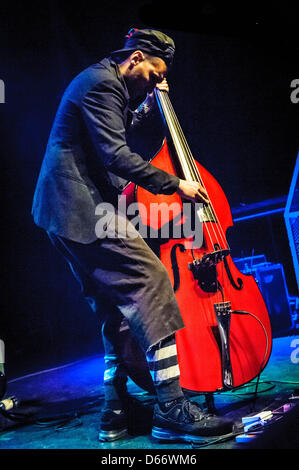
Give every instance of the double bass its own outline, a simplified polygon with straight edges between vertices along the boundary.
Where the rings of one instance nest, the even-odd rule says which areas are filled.
[[[234,226],[228,201],[219,183],[192,155],[170,100],[168,92],[156,89],[155,94],[163,117],[167,126],[168,134],[160,149],[151,161],[152,165],[180,178],[201,183],[208,195],[209,204],[201,204],[199,209],[194,209],[186,215],[184,209],[185,203],[177,193],[170,195],[154,195],[143,188],[130,183],[123,192],[128,203],[135,201],[142,209],[140,213],[141,223],[158,234],[167,226],[184,226],[188,217],[194,225],[194,218],[200,218],[201,237],[184,235],[182,238],[158,237],[159,256],[169,274],[185,326],[182,330],[176,331],[176,340],[180,373],[180,383],[183,389],[194,392],[208,392],[223,391],[238,387],[259,376],[266,365],[271,353],[271,327],[268,312],[261,293],[253,276],[241,273],[234,264],[226,237],[227,228]],[[131,378],[143,388],[150,391],[153,389],[149,373],[140,371],[132,362],[124,351],[124,356]],[[156,217],[150,216],[152,204],[164,207]]]

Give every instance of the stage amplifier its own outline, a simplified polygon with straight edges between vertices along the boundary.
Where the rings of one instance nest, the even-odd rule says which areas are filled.
[[[291,308],[285,276],[284,270],[282,264],[276,264],[266,261],[265,255],[258,255],[253,257],[233,259],[239,270],[245,274],[252,275],[255,279],[262,294],[269,313],[273,337],[281,335],[291,329],[293,325]]]
[[[286,332],[292,328],[292,317],[284,271],[282,264],[271,264],[269,265],[261,266],[256,271],[256,279],[262,294],[268,310],[270,318],[272,333],[273,337],[278,336],[282,333]]]

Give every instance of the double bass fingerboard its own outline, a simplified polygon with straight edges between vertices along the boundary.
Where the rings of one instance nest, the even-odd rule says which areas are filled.
[[[204,186],[201,178],[199,174],[193,157],[183,132],[173,108],[172,104],[166,91],[162,91],[156,88],[155,93],[160,110],[168,128],[172,141],[173,145],[183,178],[190,181],[196,181]],[[212,208],[209,204],[203,204],[202,208],[198,209],[197,213],[201,222],[212,222],[217,223],[217,218]]]

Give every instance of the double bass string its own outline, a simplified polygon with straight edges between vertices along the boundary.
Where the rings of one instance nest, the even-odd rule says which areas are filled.
[[[188,177],[190,174],[190,179],[199,181],[208,193],[208,192],[196,166],[190,149],[178,120],[167,92],[162,92],[158,90],[159,99],[158,101],[163,109],[165,118],[169,127],[169,130],[172,136],[182,168],[183,169],[187,167]],[[213,205],[210,198],[210,204],[205,209],[207,214],[211,221],[216,218],[216,225],[213,223],[210,225],[217,243],[221,247],[216,231],[216,229],[222,241],[222,246],[229,248],[222,226],[220,223]],[[203,214],[203,222],[205,225],[208,236],[212,245],[213,245],[212,237],[207,223],[206,223]],[[227,279],[224,275],[224,266],[222,262],[221,266],[222,270],[222,279]],[[222,300],[224,301],[224,290],[221,289]],[[178,152],[178,146],[181,151],[182,152]]]
[[[167,93],[164,96],[167,101],[170,112],[175,124],[174,124],[180,136],[180,140],[185,150],[184,155],[188,165],[189,172],[190,178],[196,180],[201,183],[204,188],[208,192],[200,175],[196,166],[191,152],[186,140],[183,132],[177,118],[172,106],[171,102]],[[220,238],[225,246],[225,239],[223,230],[215,211],[212,202],[208,206],[204,208],[207,214],[212,220],[216,218],[217,223],[216,228],[219,232]],[[216,234],[214,224],[211,225],[215,237],[217,242],[219,243],[218,237]],[[212,244],[212,238],[209,231],[207,224],[206,225],[207,231]],[[186,155],[187,153],[188,159],[186,159]],[[205,220],[202,221],[205,223]]]
[[[203,183],[201,178],[193,161],[193,157],[192,156],[184,135],[172,107],[168,94],[164,94],[166,100],[168,105],[168,111],[171,115],[174,122],[174,126],[180,138],[180,141],[183,145],[185,149],[184,158],[187,162],[190,175],[190,179],[199,181]],[[205,225],[207,233],[211,243],[213,245],[212,237],[209,229],[209,224],[205,223],[204,215],[203,213],[203,222]],[[213,224],[210,225],[214,234],[214,236],[218,243],[218,238]],[[208,205],[208,209],[211,216],[211,210]],[[223,298],[223,293],[222,296]]]
[[[160,104],[172,138],[184,175],[186,179],[194,180],[200,182],[204,185],[196,167],[190,150],[187,143],[184,135],[173,108],[167,92],[162,93],[158,90],[159,98],[158,103]],[[203,222],[205,225],[208,236],[213,247],[213,242],[209,227],[205,220],[203,213]],[[209,292],[210,303],[211,303],[209,311],[213,311],[213,294]],[[219,243],[214,227],[214,224],[211,225],[214,235],[218,243]],[[223,293],[217,291],[217,295],[218,297],[222,295],[223,300]],[[211,216],[211,208],[208,206]],[[214,220],[212,216],[210,220]]]
[[[208,195],[208,192],[206,188],[195,164],[193,157],[175,113],[173,109],[172,105],[167,92],[161,93],[161,91],[158,91],[159,97],[162,105],[164,104],[163,110],[167,113],[166,119],[169,125],[170,118],[172,118],[172,124],[174,129],[169,129],[173,138],[175,136],[175,140],[174,144],[176,143],[185,149],[181,151],[183,152],[181,157],[179,151],[178,154],[183,171],[186,167],[191,179],[200,182],[207,192]],[[224,245],[226,242],[223,230],[213,206],[213,204],[210,199],[210,203],[205,209],[206,213],[211,219],[216,218],[217,223],[216,228],[218,231]],[[206,225],[207,232],[212,244],[212,238],[208,226],[205,221],[203,216],[203,221]],[[211,225],[215,238],[219,245],[218,237],[215,231],[214,223]],[[188,158],[185,157],[187,153]],[[176,136],[179,135],[180,139]],[[177,132],[174,132],[175,129]]]

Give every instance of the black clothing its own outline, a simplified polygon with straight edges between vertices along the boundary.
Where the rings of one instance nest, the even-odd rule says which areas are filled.
[[[105,59],[81,72],[71,83],[65,91],[54,121],[34,196],[32,212],[36,224],[46,230],[55,247],[62,253],[82,288],[83,295],[104,322],[108,320],[117,328],[118,319],[124,317],[143,351],[147,352],[152,346],[184,327],[183,322],[167,271],[161,262],[124,216],[120,228],[115,211],[109,212],[104,238],[97,237],[95,230],[98,221],[95,213],[97,205],[102,202],[109,202],[116,206],[119,194],[127,181],[131,181],[156,194],[160,193],[171,194],[178,189],[179,178],[154,167],[139,154],[132,151],[129,144],[132,115],[129,106],[133,109],[141,103],[130,103],[126,84],[117,64],[110,59]],[[117,331],[110,343],[109,338],[104,339],[105,353],[116,352],[116,375],[120,370],[117,355]],[[136,130],[140,125],[140,112],[133,120]],[[131,233],[132,237],[127,235],[127,228]]]
[[[35,223],[46,230],[68,239],[86,244],[96,240],[95,227],[98,218],[95,214],[95,207],[102,201],[112,202],[116,206],[118,195],[127,181],[131,181],[154,193],[172,194],[178,187],[179,179],[153,166],[131,150],[127,142],[128,129],[131,118],[129,97],[125,81],[119,71],[118,64],[107,58],[83,70],[68,86],[63,96],[54,121],[34,196],[32,212]]]
[[[159,259],[148,246],[130,222],[125,219],[120,222],[122,216],[119,213],[119,218],[107,225],[107,231],[115,232],[116,238],[108,237],[89,244],[82,244],[61,238],[49,233],[51,241],[67,260],[75,276],[80,283],[83,295],[93,309],[104,320],[106,315],[113,315],[117,327],[117,317],[124,316],[127,320],[130,328],[144,352],[148,351],[150,347],[171,335],[176,331],[184,327],[183,322],[167,271]]]

